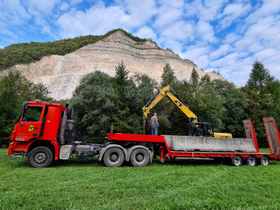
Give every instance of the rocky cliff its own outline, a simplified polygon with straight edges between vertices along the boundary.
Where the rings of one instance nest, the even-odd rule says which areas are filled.
[[[177,78],[188,80],[190,77],[193,67],[201,77],[206,74],[210,76],[211,79],[224,79],[219,75],[214,73],[206,73],[192,62],[186,59],[185,60],[181,58],[176,54],[169,50],[159,48],[156,43],[150,40],[142,41],[140,42],[131,38],[127,34],[120,30],[118,30],[95,43],[87,45],[73,52],[63,56],[59,55],[54,55],[46,56],[39,60],[39,61],[28,64],[18,64],[9,69],[16,69],[21,72],[28,79],[36,83],[44,83],[50,92],[50,96],[56,99],[67,99],[71,97],[81,78],[87,74],[94,71],[99,70],[113,76],[115,67],[118,63],[123,62],[129,70],[131,74],[138,73],[143,73],[148,75],[159,83],[163,68],[168,62],[173,69]]]

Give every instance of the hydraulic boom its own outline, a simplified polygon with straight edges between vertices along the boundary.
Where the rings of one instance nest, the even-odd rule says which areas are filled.
[[[213,136],[216,138],[221,139],[225,139],[232,138],[232,134],[230,133],[220,133],[214,132],[208,122],[199,122],[198,119],[197,115],[187,106],[183,103],[171,92],[170,87],[169,85],[160,89],[159,94],[154,97],[152,101],[151,101],[143,107],[143,114],[145,119],[147,119],[149,114],[154,107],[164,98],[167,97],[172,103],[176,105],[176,106],[191,122],[191,132],[189,132],[190,135],[203,136]]]

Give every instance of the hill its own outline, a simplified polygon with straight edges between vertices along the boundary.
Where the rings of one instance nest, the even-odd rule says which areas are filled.
[[[146,74],[157,81],[160,82],[163,67],[168,63],[174,70],[175,76],[183,80],[188,80],[194,68],[202,78],[206,73],[212,79],[223,79],[221,75],[213,72],[206,72],[188,59],[184,59],[170,50],[161,48],[152,40],[138,38],[121,29],[117,29],[107,33],[102,36],[88,36],[71,39],[62,40],[48,43],[39,43],[21,44],[13,45],[1,50],[0,55],[0,69],[5,73],[12,70],[17,70],[23,73],[25,77],[35,83],[42,83],[47,87],[50,92],[50,96],[58,100],[71,98],[73,92],[79,83],[80,79],[89,73],[99,70],[104,72],[112,76],[116,65],[122,62],[125,64],[132,75],[137,73]]]

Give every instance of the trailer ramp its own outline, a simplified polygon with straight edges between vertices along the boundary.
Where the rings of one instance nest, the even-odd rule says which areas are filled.
[[[280,159],[280,134],[279,130],[277,126],[277,124],[274,118],[270,117],[265,117],[267,118],[263,118],[263,120],[265,128],[266,136],[268,143],[268,144],[270,151],[274,157],[274,158],[279,159]]]

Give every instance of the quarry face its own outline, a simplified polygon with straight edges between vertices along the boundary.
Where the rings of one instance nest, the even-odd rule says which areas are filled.
[[[145,74],[159,82],[165,65],[169,63],[174,72],[176,77],[181,80],[189,80],[192,70],[195,69],[201,77],[208,73],[211,80],[216,79],[223,79],[222,76],[212,72],[205,72],[189,60],[183,59],[173,52],[167,49],[162,49],[158,47],[156,43],[150,40],[142,42],[138,42],[132,39],[121,31],[116,31],[103,39],[93,44],[87,45],[69,54],[63,56],[55,55],[46,56],[36,62],[28,64],[21,64],[13,66],[11,69],[15,69],[23,73],[25,77],[35,83],[42,83],[48,88],[50,96],[58,100],[71,98],[74,90],[79,85],[80,79],[87,74],[98,70],[114,76],[116,65],[122,62],[125,64],[131,75],[138,73]]]

